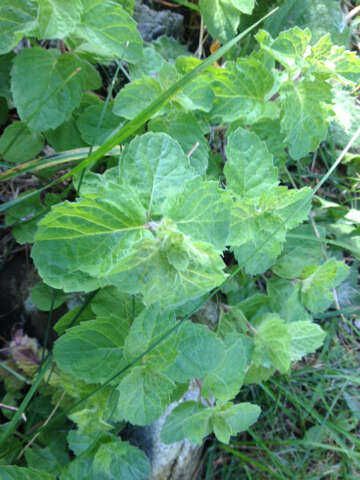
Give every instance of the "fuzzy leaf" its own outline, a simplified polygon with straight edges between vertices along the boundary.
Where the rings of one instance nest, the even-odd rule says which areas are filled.
[[[198,402],[190,401],[180,403],[167,417],[165,423],[161,431],[160,438],[163,443],[168,444],[181,441],[187,437],[192,443],[201,444],[204,437],[211,432],[210,418],[212,413],[211,409]]]
[[[234,404],[230,403],[216,409],[211,419],[214,432],[218,440],[224,443],[229,443],[231,435],[235,435],[242,431],[246,431],[250,426],[256,422],[262,410],[257,405],[253,405],[249,403],[244,403]]]
[[[13,466],[0,465],[0,476],[1,480],[56,480],[55,475],[43,472],[38,471],[31,468],[28,468]]]
[[[311,225],[302,225],[291,232],[284,246],[284,251],[272,269],[279,277],[290,279],[299,278],[304,267],[308,265],[321,263],[323,259],[323,253],[320,242],[318,240]],[[320,232],[322,236],[325,236],[324,229],[320,228]]]
[[[92,467],[93,478],[98,478],[104,480],[112,480],[116,478],[123,480],[148,480],[150,472],[150,464],[148,459],[143,451],[131,445],[127,442],[117,442],[107,442],[100,445],[95,455]]]
[[[29,129],[38,132],[57,127],[70,117],[72,111],[79,106],[83,92],[83,82],[80,74],[76,75],[67,82],[69,75],[73,74],[82,63],[70,54],[60,55],[60,51],[55,49],[47,50],[37,47],[28,49],[24,49],[15,59],[11,74],[12,78],[11,87],[13,93],[14,101],[21,119],[26,122]],[[36,81],[28,83],[28,78],[33,72],[36,77]]]
[[[37,8],[35,3],[31,0],[2,0],[0,7],[0,55],[11,51],[22,38],[32,27],[36,20]]]
[[[82,38],[93,47],[103,50],[106,55],[124,60],[132,63],[136,63],[142,59],[142,40],[137,30],[135,21],[131,17],[119,4],[111,0],[82,0],[84,8],[84,12],[81,19],[81,24],[77,27],[76,34]]]
[[[35,245],[32,250],[32,254],[40,274],[50,286],[68,291],[91,290],[107,284],[104,280],[93,278],[94,274],[100,277],[102,269],[108,271],[115,263],[120,261],[120,253],[123,257],[128,255],[126,248],[130,239],[134,242],[140,238],[146,222],[145,211],[135,195],[127,188],[116,185],[113,189],[107,188],[105,193],[96,199],[89,196],[84,195],[80,202],[72,203],[64,203],[57,206],[40,222]],[[115,246],[119,251],[117,258],[113,257]],[[101,222],[99,222],[99,212],[101,212]]]
[[[183,112],[173,111],[168,116],[154,119],[149,124],[149,130],[155,132],[162,132],[166,133],[179,142],[183,151],[188,154],[198,144],[197,148],[190,154],[190,164],[198,174],[204,174],[208,166],[209,148],[208,142],[203,136],[208,133],[208,128],[206,124],[201,122],[192,112]]]
[[[289,146],[290,155],[296,160],[300,159],[317,148],[320,142],[326,138],[329,121],[331,117],[330,105],[332,101],[331,85],[325,82],[315,75],[314,80],[301,80],[296,83],[287,83],[283,84],[280,90],[280,97],[282,101],[281,108],[281,125],[282,129],[286,134],[286,140]]]
[[[226,123],[242,119],[248,124],[252,124],[266,118],[276,118],[278,115],[278,106],[273,102],[268,101],[267,97],[272,88],[274,83],[273,76],[258,59],[252,56],[242,59],[238,59],[236,63],[231,63],[227,64],[226,68],[219,70],[214,77],[212,85],[215,93],[215,102],[211,114],[214,120]]]
[[[148,77],[144,77],[128,84],[120,90],[116,97],[114,102],[113,113],[124,118],[131,120],[159,96],[162,91],[161,87],[155,79]],[[162,114],[161,110],[156,115]]]
[[[54,310],[60,306],[64,303],[67,297],[63,292],[54,290],[42,282],[38,282],[31,290],[31,300],[36,307],[37,308],[42,311],[50,311],[52,304]]]
[[[311,320],[311,318],[302,304],[300,300],[300,283],[294,285],[293,283],[286,280],[273,277],[267,280],[267,290],[272,311],[278,314],[286,323],[303,321],[306,320]]]
[[[305,54],[311,39],[311,33],[309,29],[302,30],[296,26],[293,28],[280,33],[276,39],[272,39],[271,35],[263,30],[261,30],[257,33],[256,38],[262,49],[269,53],[271,55],[287,69],[292,70],[303,67],[305,63]]]
[[[310,208],[311,190],[306,188],[299,190],[288,190],[283,187],[277,187],[250,203],[239,201],[235,202],[233,207],[229,243],[235,246],[234,252],[238,262],[244,263],[246,271],[252,274],[261,273],[270,267],[281,252],[287,229],[293,228],[306,218]]]
[[[60,152],[79,148],[87,146],[87,145],[83,140],[78,129],[76,124],[76,120],[73,113],[69,120],[63,122],[60,126],[55,129],[46,131],[45,136],[48,143],[53,147],[56,152]]]
[[[21,122],[15,122],[7,126],[0,138],[0,152],[6,161],[15,163],[22,162],[32,159],[42,150],[44,144],[44,140],[42,135],[30,131],[25,123]]]
[[[145,352],[151,347],[161,340],[162,337],[172,328],[176,325],[175,315],[167,313],[160,314],[158,308],[154,307],[143,311],[134,321],[126,338],[124,348],[124,354],[129,363]],[[144,356],[141,361],[145,365],[161,370],[172,364],[177,355],[177,351],[176,347],[177,339],[175,335],[171,335],[166,339],[161,341],[158,346]]]
[[[203,241],[216,246],[221,250],[225,247],[229,232],[231,201],[230,197],[224,191],[219,189],[217,182],[205,182],[200,180],[200,178],[196,178],[187,184],[181,196],[177,197],[171,202],[167,215],[174,221],[181,232],[195,240],[199,241]]]
[[[83,5],[81,0],[38,0],[38,14],[37,18],[38,26],[34,32],[37,37],[43,39],[52,39],[63,38],[70,34],[80,22],[81,16],[83,9]]]
[[[314,265],[305,267],[302,274],[301,299],[304,306],[314,313],[322,312],[331,306],[333,299],[333,295],[331,289],[336,287],[345,280],[349,273],[349,267],[342,262],[337,262],[333,257],[320,266],[316,266]]]
[[[264,142],[261,142],[258,136],[239,127],[236,131],[230,134],[226,148],[227,161],[224,170],[228,188],[241,198],[255,198],[277,186],[278,182],[277,170],[273,165],[273,157],[268,151]]]
[[[235,35],[240,22],[240,17],[241,13],[250,14],[254,8],[255,0],[199,0],[200,11],[207,29],[214,38],[218,38],[222,41],[230,40]]]
[[[123,293],[115,287],[108,287],[100,290],[92,301],[91,304],[91,309],[98,319],[104,318],[105,319],[113,319],[122,318],[128,322],[129,326],[141,311],[144,307],[141,303],[138,298]]]
[[[163,412],[171,400],[171,395],[175,387],[175,385],[168,377],[145,366],[133,367],[130,371],[121,381],[117,388],[118,396],[117,410],[115,414],[116,419],[123,419],[130,422],[135,425],[148,425],[158,418]]]
[[[251,342],[246,336],[233,333],[226,336],[224,340],[226,350],[223,360],[215,370],[205,376],[202,385],[203,392],[209,391],[214,395],[217,400],[223,401],[227,401],[235,397],[238,393],[242,385],[246,371],[250,363],[252,346]]]
[[[324,339],[326,334],[318,325],[309,321],[297,321],[299,322],[292,323],[287,326],[291,339],[291,360],[300,360],[305,355],[313,352],[322,345]]]
[[[179,341],[177,348],[179,352],[174,364],[168,369],[167,374],[177,381],[184,383],[190,379],[202,377],[218,368],[219,364],[223,362],[225,355],[225,345],[217,336],[217,335],[204,326],[190,322],[186,322],[178,331]]]
[[[37,225],[40,220],[49,209],[41,203],[40,194],[37,194],[23,201],[21,204],[13,206],[6,211],[5,222],[7,226],[13,225],[12,233],[17,242],[21,244],[30,243],[34,241],[35,234],[37,230]],[[26,194],[31,193],[31,190],[27,190]]]
[[[86,108],[79,116],[76,122],[76,125],[80,132],[82,139],[89,145],[100,145],[103,143],[122,126],[124,122],[117,116],[112,113],[111,108],[111,104],[107,105],[107,107],[104,111],[104,104],[93,105]]]
[[[254,349],[253,360],[255,365],[269,368],[273,367],[284,373],[289,370],[291,361],[291,338],[286,325],[282,319],[277,314],[268,314],[264,319],[257,330],[254,341]]]
[[[10,87],[10,74],[13,58],[16,56],[11,52],[4,55],[0,55],[0,97],[4,97],[6,99],[10,98],[11,94]],[[1,13],[1,6],[0,11]]]
[[[79,326],[70,329],[56,341],[54,349],[55,358],[58,365],[63,371],[83,380],[87,383],[100,383],[106,381],[115,373],[120,370],[122,365],[125,365],[123,355],[123,345],[128,329],[127,323],[118,318],[117,322],[103,319],[101,320],[91,320],[86,322]]]
[[[132,294],[137,293],[143,293],[143,302],[147,306],[157,302],[164,308],[173,307],[184,303],[189,300],[200,296],[223,282],[226,277],[223,271],[224,265],[218,253],[210,245],[200,242],[190,242],[180,234],[173,234],[179,242],[172,244],[171,236],[164,248],[160,241],[146,240],[138,244],[136,250],[128,260],[127,265],[124,264],[120,273],[115,265],[109,276],[109,281],[124,291]],[[126,269],[132,272],[130,277]],[[174,247],[177,251],[174,256]]]
[[[319,0],[315,2],[312,0],[303,0],[300,2],[297,0],[286,0],[278,11],[265,21],[265,29],[274,36],[278,35],[280,31],[290,28],[295,25],[301,28],[308,27],[311,31],[313,41],[317,41],[330,32],[333,41],[338,45],[343,45],[347,44],[349,38],[350,30],[346,25],[345,13],[337,0]]]
[[[144,205],[147,209],[147,215],[163,213],[161,207],[165,200],[175,196],[183,190],[187,182],[196,175],[190,166],[189,160],[185,155],[179,144],[166,134],[158,133],[159,134],[150,133],[135,138],[129,145],[121,159],[120,166],[120,175],[125,183],[130,186],[135,187]]]

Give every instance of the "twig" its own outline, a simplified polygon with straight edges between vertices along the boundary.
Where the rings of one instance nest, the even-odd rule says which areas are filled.
[[[355,7],[351,10],[351,11],[347,13],[346,17],[345,17],[347,21],[349,21],[358,14],[360,13],[360,5],[359,5]]]
[[[197,141],[188,153],[187,156],[188,160],[191,156],[196,150],[199,146],[200,145],[198,141]]]
[[[18,408],[13,406],[8,405],[1,403],[0,404],[0,408],[3,408],[12,411],[18,411]],[[21,414],[22,419],[23,419],[26,423],[27,419],[24,413]]]
[[[45,421],[42,426],[46,426],[54,415],[58,408],[59,408],[60,404],[64,397],[66,392],[64,391],[61,396],[54,408],[48,417]],[[20,459],[26,450],[27,449],[33,444],[36,439],[40,434],[40,432],[39,432],[34,435],[34,436],[26,445],[21,451],[17,457],[16,460]]]

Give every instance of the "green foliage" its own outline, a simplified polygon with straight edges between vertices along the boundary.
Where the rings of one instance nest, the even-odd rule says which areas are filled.
[[[240,23],[240,17],[242,13],[247,14],[251,14],[255,4],[255,0],[200,0],[199,4],[202,17],[207,28],[212,36],[223,41],[227,41],[235,35]]]
[[[42,150],[44,143],[43,137],[37,133],[31,132],[23,122],[14,122],[5,129],[3,134],[0,139],[0,153],[2,153],[6,161],[11,162],[24,162],[33,158]]]
[[[56,322],[54,329],[59,335],[50,354],[21,332],[11,341],[1,374],[11,402],[17,402],[25,381],[31,380],[48,404],[34,407],[32,422],[44,426],[24,455],[28,468],[0,465],[0,478],[80,480],[87,478],[148,479],[151,465],[143,452],[120,439],[124,424],[149,425],[171,408],[161,432],[162,442],[169,444],[187,439],[199,445],[212,431],[223,444],[255,423],[261,414],[259,405],[234,401],[249,385],[268,381],[274,373],[289,374],[293,364],[322,346],[326,332],[311,319],[333,305],[335,288],[341,287],[350,272],[336,249],[328,253],[323,245],[343,242],[356,253],[358,211],[353,207],[345,222],[340,213],[332,227],[306,222],[312,207],[313,190],[291,179],[291,189],[284,174],[296,171],[302,184],[302,162],[326,140],[331,121],[339,119],[360,78],[360,61],[355,54],[333,44],[337,32],[323,36],[314,19],[315,5],[305,9],[289,0],[283,9],[299,18],[299,25],[284,31],[289,19],[279,14],[256,34],[257,46],[248,56],[232,51],[232,59],[220,65],[197,59],[174,39],[162,37],[144,48],[132,16],[133,0],[18,0],[0,5],[0,122],[4,127],[0,140],[3,165],[30,161],[40,154],[35,172],[42,188],[53,159],[43,158],[44,141],[67,159],[88,158],[76,169],[73,184],[58,183],[53,194],[27,191],[6,213],[5,222],[18,243],[34,243],[31,254],[41,280],[31,291],[32,302],[51,317],[53,309],[89,294],[83,306],[76,305]],[[200,0],[199,6],[204,26],[215,40],[228,41],[256,6],[253,0]],[[107,75],[114,61],[130,82],[118,81],[106,93],[99,72]],[[17,437],[1,455],[9,464],[14,461],[29,430]],[[199,387],[199,401],[185,401],[181,397],[191,385]],[[101,168],[93,162],[92,149],[108,159]],[[53,421],[49,401],[66,414]],[[219,318],[208,320],[206,312],[220,308]],[[50,373],[41,370],[44,361],[55,360]],[[319,4],[335,8],[330,1],[322,0]],[[14,427],[9,422],[2,438]],[[216,302],[206,301],[216,294]]]

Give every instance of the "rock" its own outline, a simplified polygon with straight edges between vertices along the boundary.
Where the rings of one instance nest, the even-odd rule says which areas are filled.
[[[192,478],[199,464],[203,446],[201,445],[195,445],[186,440],[168,445],[161,442],[160,437],[160,433],[167,417],[176,406],[185,401],[194,400],[198,400],[199,396],[199,385],[195,382],[191,382],[187,391],[180,400],[171,404],[160,418],[147,427],[131,427],[127,432],[127,438],[135,445],[145,451],[151,463],[151,474],[148,480],[188,480]]]
[[[150,8],[140,0],[135,1],[134,18],[138,25],[138,29],[144,41],[149,42],[155,40],[162,35],[171,36],[178,39],[183,36],[184,29],[183,22],[184,18],[183,15],[176,13],[170,10],[164,10],[156,11]]]
[[[158,420],[146,427],[130,427],[127,431],[126,438],[132,443],[146,452],[151,464],[151,474],[148,480],[188,480],[192,478],[199,464],[203,445],[194,445],[187,440],[169,445],[162,443],[160,439],[160,433],[167,417],[176,406],[185,401],[193,400],[198,401],[200,394],[200,387],[195,381],[191,381],[188,389],[179,401],[172,403]],[[194,315],[193,320],[206,325],[212,329],[216,328],[219,317],[219,309],[217,304],[212,301],[207,301]],[[214,398],[209,404],[213,405],[215,400]]]

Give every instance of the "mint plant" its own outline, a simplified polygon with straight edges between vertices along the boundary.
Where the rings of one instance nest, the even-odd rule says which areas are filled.
[[[27,466],[0,466],[2,477],[15,479],[148,478],[150,466],[145,454],[119,437],[125,422],[145,427],[158,419],[172,402],[180,399],[193,379],[202,384],[200,401],[182,401],[167,418],[160,437],[166,445],[186,439],[199,444],[212,431],[220,442],[229,443],[231,436],[248,429],[261,415],[261,405],[235,401],[243,385],[265,381],[276,372],[289,373],[292,364],[321,346],[326,333],[312,319],[312,313],[324,312],[333,303],[333,290],[347,277],[349,268],[337,258],[324,259],[319,244],[298,239],[309,234],[308,218],[312,205],[312,188],[288,188],[282,180],[286,162],[300,161],[324,141],[333,116],[337,88],[349,93],[360,77],[360,63],[355,54],[333,44],[329,34],[313,42],[310,30],[293,27],[273,37],[264,29],[255,34],[256,46],[249,55],[211,65],[188,82],[187,73],[203,63],[175,41],[164,37],[144,47],[131,16],[133,1],[94,0],[50,1],[16,0],[0,5],[0,87],[2,119],[13,105],[20,120],[6,126],[0,138],[0,149],[6,168],[39,155],[45,142],[58,152],[88,147],[84,156],[102,144],[108,155],[106,167],[100,170],[95,164],[73,177],[74,200],[59,192],[42,197],[38,191],[6,210],[6,225],[14,225],[13,234],[18,243],[33,243],[31,256],[43,283],[33,290],[33,301],[48,311],[71,295],[91,294],[91,302],[83,310],[78,307],[61,318],[54,328],[59,334],[53,349],[54,367],[41,386],[52,403],[59,404],[72,424],[61,444],[43,441],[47,430],[42,431],[38,448],[31,446],[24,452]],[[252,13],[254,1],[200,2],[199,8],[209,32],[224,41],[236,33],[242,14]],[[113,98],[101,99],[101,79],[95,65],[118,61],[130,79]],[[212,330],[191,317],[201,305],[215,297],[221,305],[219,322]],[[116,153],[107,148],[127,120],[140,119],[136,135],[128,136]],[[154,111],[143,132],[140,126],[142,111]],[[25,35],[26,47],[14,55],[13,49]],[[9,357],[8,362],[16,372],[24,367]],[[259,292],[256,282],[262,276],[265,291]],[[177,83],[184,87],[165,97]],[[65,465],[58,467],[59,448]],[[214,151],[221,143],[222,158]]]

